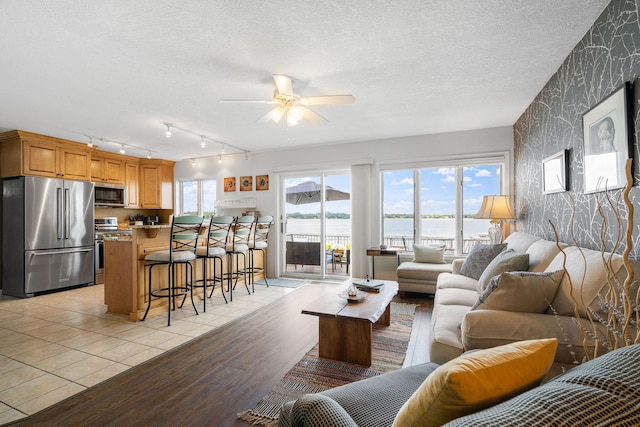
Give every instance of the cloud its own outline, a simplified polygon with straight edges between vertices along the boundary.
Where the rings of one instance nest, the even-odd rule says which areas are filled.
[[[468,187],[482,187],[483,185],[479,183],[473,183],[468,185],[470,186]]]
[[[444,175],[455,175],[455,168],[439,168],[433,173]]]
[[[400,180],[392,180],[391,185],[413,185],[413,181],[414,182],[412,178],[407,177]]]
[[[480,169],[482,170],[478,170],[475,175],[477,177],[487,177],[492,176],[491,171],[490,171],[486,169]]]
[[[446,175],[445,178],[440,179],[441,182],[452,183],[456,182],[455,181],[455,176],[453,175]]]
[[[401,214],[409,213],[413,213],[413,202],[404,200],[388,205],[384,205],[384,213],[403,213]]]

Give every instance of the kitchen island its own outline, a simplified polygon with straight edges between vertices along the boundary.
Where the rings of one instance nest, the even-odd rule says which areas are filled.
[[[148,303],[148,292],[149,264],[144,259],[149,253],[169,248],[171,226],[167,224],[153,225],[131,226],[132,235],[104,241],[104,260],[105,272],[104,295],[107,312],[112,313],[126,315],[131,319],[137,321],[142,319]],[[153,289],[167,287],[167,278],[166,267],[160,266],[154,269],[153,279]],[[156,298],[152,300],[148,317],[167,312],[168,298]],[[196,279],[202,279],[202,261],[198,260],[194,269]],[[178,265],[175,278],[179,281],[184,277],[183,266]],[[198,245],[206,245],[206,228],[203,227]],[[194,296],[195,301],[202,300],[202,288],[196,288]],[[255,267],[262,268],[262,256],[258,253],[255,258]],[[238,282],[238,290],[244,291],[242,277]],[[262,274],[256,274],[256,280],[263,278]],[[223,262],[225,272],[227,271],[226,258]],[[245,268],[240,261],[240,269]],[[212,271],[211,264],[207,271]],[[234,270],[238,269],[234,264]]]

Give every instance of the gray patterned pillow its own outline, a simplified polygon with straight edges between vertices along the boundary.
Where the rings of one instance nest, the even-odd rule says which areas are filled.
[[[484,270],[478,281],[477,288],[478,292],[482,293],[489,283],[492,278],[504,272],[515,271],[526,271],[529,267],[529,253],[517,253],[512,249],[506,249],[495,257]]]
[[[480,244],[478,243],[471,249],[460,270],[460,274],[470,277],[476,280],[480,278],[485,269],[494,258],[508,246],[504,243],[493,245]]]

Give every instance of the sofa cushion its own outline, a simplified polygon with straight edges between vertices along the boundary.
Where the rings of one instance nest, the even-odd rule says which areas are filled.
[[[419,263],[430,263],[443,264],[445,263],[444,256],[445,249],[444,246],[439,246],[435,247],[429,246],[423,246],[413,245],[414,257],[412,261]]]
[[[397,268],[397,274],[398,278],[421,280],[431,281],[435,283],[440,274],[446,272],[451,272],[451,264],[430,264],[418,262],[402,262]]]
[[[477,293],[477,280],[460,274],[442,273],[438,276],[437,285],[437,289],[456,288],[472,290]]]
[[[291,426],[320,425],[350,427],[358,427],[357,425],[345,410],[339,404],[329,397],[321,394],[307,394],[299,398],[294,404],[291,410]]]
[[[473,278],[477,280],[479,279],[485,269],[496,256],[506,248],[507,244],[504,243],[493,245],[477,244],[471,249],[461,268],[460,274]]]
[[[529,269],[529,254],[525,253],[518,253],[511,249],[507,249],[496,256],[485,269],[478,280],[477,292],[482,293],[493,277],[498,275],[503,272],[516,271],[523,271]]]
[[[422,384],[402,407],[394,421],[393,426],[439,426],[458,417],[484,409],[517,395],[538,385],[553,363],[557,344],[557,339],[523,341],[489,349],[467,353],[437,368]]]
[[[492,279],[486,289],[481,293],[472,309],[506,310],[520,312],[543,313],[548,309],[558,289],[561,280],[564,274],[564,270],[559,270],[555,272],[537,273],[522,271],[504,272]]]
[[[551,241],[540,239],[530,245],[526,251],[529,255],[529,266],[528,270],[534,272],[541,272],[545,270],[553,259],[561,252],[557,245],[565,249],[568,245],[564,243],[556,243],[555,241]]]
[[[508,248],[520,253],[525,253],[532,244],[541,239],[535,236],[520,232],[513,232],[508,236],[504,239],[504,243],[506,243]]]
[[[566,271],[552,304],[554,310],[549,309],[547,313],[556,313],[560,315],[575,315],[577,307],[578,316],[587,317],[587,312],[589,308],[599,313],[603,312],[598,297],[599,292],[607,285],[607,270],[603,267],[604,259],[609,259],[609,254],[593,250],[572,246],[564,249],[564,253],[559,253],[548,266],[546,271],[553,271],[564,268]],[[621,256],[613,254],[610,264],[614,273],[619,273],[624,270]],[[574,305],[574,298],[578,306]]]
[[[540,386],[500,404],[474,414],[459,418],[447,424],[446,427],[460,427],[464,426],[483,427],[506,426],[548,426],[555,425],[578,426],[607,426],[618,425],[635,426],[640,425],[640,345],[634,345],[616,350],[576,367]]]

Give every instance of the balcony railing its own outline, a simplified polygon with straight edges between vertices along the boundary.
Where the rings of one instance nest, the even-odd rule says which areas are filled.
[[[454,239],[446,237],[422,237],[420,241],[420,246],[444,245],[446,253],[454,253]],[[399,236],[385,237],[383,243],[390,248],[399,248],[411,251],[414,245],[414,238]],[[338,247],[346,247],[351,241],[351,236],[339,235],[326,235],[326,243],[331,245],[333,248]],[[320,236],[318,235],[297,233],[299,234],[287,234],[286,239],[296,241],[320,242]],[[463,240],[463,253],[468,253],[475,244],[480,243],[488,243],[488,237],[470,237]]]

